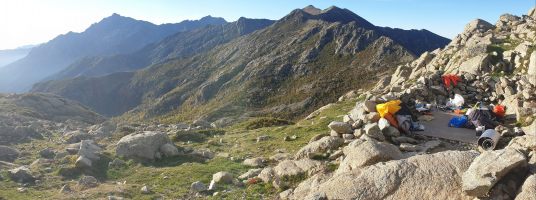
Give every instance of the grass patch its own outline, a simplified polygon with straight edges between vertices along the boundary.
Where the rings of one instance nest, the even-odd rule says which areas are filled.
[[[268,117],[264,117],[262,118],[257,118],[246,122],[245,127],[247,130],[251,130],[267,127],[290,125],[294,123],[283,119],[281,119]]]

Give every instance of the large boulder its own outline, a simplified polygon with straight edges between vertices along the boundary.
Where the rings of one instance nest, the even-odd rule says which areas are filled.
[[[528,69],[528,74],[531,75],[536,75],[536,51],[533,51],[530,56],[530,61]]]
[[[523,153],[514,149],[507,148],[502,150],[492,151],[487,151],[478,156],[463,175],[462,177],[463,183],[463,191],[470,196],[481,197],[486,196],[492,187],[506,175],[511,171],[528,164],[527,161]]]
[[[399,149],[395,146],[389,143],[382,142],[378,142],[374,140],[367,140],[359,139],[352,142],[347,146],[343,150],[345,157],[337,171],[339,173],[351,171],[358,168],[375,164],[379,162],[383,162],[395,159],[399,159],[402,158],[402,154]]]
[[[321,139],[308,144],[300,149],[296,154],[296,159],[308,158],[312,158],[315,154],[323,153],[328,150],[332,149],[336,149],[344,143],[344,139],[337,137],[331,136],[327,136],[322,138]]]
[[[17,159],[20,154],[21,153],[17,150],[13,148],[6,146],[4,146],[0,145],[0,161],[3,161],[12,162]]]
[[[515,200],[536,200],[536,174],[533,174],[526,179],[521,188],[519,193],[516,197]]]
[[[318,174],[299,184],[292,194],[291,199],[302,199],[320,194],[324,195],[329,199],[356,199],[365,200],[388,199],[408,199],[412,200],[429,199],[474,199],[464,194],[461,189],[461,175],[469,166],[472,161],[478,154],[476,151],[446,151],[433,154],[414,156],[406,159],[380,163],[331,176],[323,174]]]
[[[535,136],[527,135],[523,135],[525,136],[521,136],[513,138],[509,143],[507,147],[509,148],[518,150],[527,154],[532,151],[536,151],[536,138]]]
[[[256,157],[258,158],[250,158],[243,161],[243,164],[247,166],[254,167],[260,167],[264,166],[265,159],[261,157]]]
[[[172,144],[166,133],[160,132],[147,131],[142,133],[136,134],[131,134],[121,138],[117,144],[116,151],[116,155],[122,157],[138,159],[147,160],[153,160],[159,158],[162,154],[160,151],[162,146],[168,144]]]
[[[533,137],[536,137],[536,120],[534,120],[531,125],[527,126],[522,128],[523,132],[527,135],[529,135]]]
[[[465,26],[464,33],[469,33],[477,31],[480,32],[485,32],[496,27],[493,25],[486,21],[481,19],[476,19],[472,21]]]

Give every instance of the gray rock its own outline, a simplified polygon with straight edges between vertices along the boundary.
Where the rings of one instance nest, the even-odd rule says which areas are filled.
[[[61,187],[63,188],[60,189],[60,193],[67,194],[67,193],[71,193],[72,191],[72,190],[68,184],[65,185]]]
[[[238,179],[242,180],[251,178],[255,177],[259,175],[263,169],[262,168],[259,168],[255,169],[251,169],[249,170],[245,173],[239,176]]]
[[[258,176],[258,178],[262,180],[262,181],[266,183],[270,183],[273,179],[275,175],[275,172],[273,168],[271,167],[267,167],[263,169]]]
[[[381,162],[402,158],[402,154],[397,147],[391,144],[383,142],[379,142],[372,140],[367,140],[359,139],[352,142],[347,146],[343,148],[343,150],[345,157],[338,168],[337,173],[340,173],[350,171],[366,166],[372,165]]]
[[[400,136],[400,132],[397,128],[390,126],[382,130],[382,133],[385,135],[383,136],[390,137],[396,137]]]
[[[286,160],[281,162],[276,166],[273,169],[275,178],[291,177],[296,176],[302,174],[309,174],[321,170],[321,162],[309,159],[301,159],[299,160]]]
[[[256,142],[259,143],[263,141],[265,141],[269,139],[270,137],[266,135],[261,136],[257,137]]]
[[[369,101],[364,101],[363,104],[363,109],[368,112],[377,112],[376,109],[376,107],[377,103],[373,101],[367,100]]]
[[[33,183],[36,179],[31,173],[29,169],[27,167],[23,166],[13,169],[8,171],[8,174],[11,179],[12,180],[19,183]]]
[[[326,151],[331,149],[335,149],[342,145],[344,143],[344,139],[343,139],[339,137],[327,136],[319,140],[306,145],[306,146],[302,147],[295,155],[296,159],[309,158],[310,158],[317,154],[326,152]]]
[[[150,194],[151,192],[151,191],[148,186],[143,186],[140,190],[141,193],[144,194]]]
[[[79,179],[78,184],[81,188],[85,189],[97,187],[99,185],[98,181],[95,177],[91,176],[84,176]]]
[[[369,124],[365,125],[364,130],[365,130],[365,134],[372,138],[376,139],[380,141],[384,141],[385,139],[385,138],[377,123],[371,123],[373,124]]]
[[[17,150],[13,148],[6,146],[4,146],[0,145],[0,161],[3,161],[12,162],[18,158],[20,154],[21,153]]]
[[[421,148],[420,146],[407,143],[401,143],[399,147],[400,150],[402,151],[411,152],[415,152],[420,151],[422,150],[422,146]]]
[[[247,166],[254,167],[263,167],[264,165],[265,159],[261,157],[256,157],[258,158],[252,158],[244,160],[243,164]]]
[[[56,156],[56,152],[52,149],[50,148],[46,148],[42,150],[39,153],[40,156],[44,158],[51,159],[55,157]]]
[[[213,174],[213,178],[212,180],[216,183],[224,183],[229,184],[233,182],[233,178],[232,174],[228,172],[223,171],[215,174]]]
[[[171,143],[170,139],[168,138],[167,134],[160,132],[151,132],[147,131],[142,133],[136,134],[131,134],[121,138],[117,144],[116,151],[116,155],[122,157],[139,159],[146,160],[153,160],[157,158],[156,156],[160,149],[163,145]]]
[[[196,192],[202,192],[207,190],[207,189],[206,185],[199,181],[195,181],[197,182],[192,183],[190,189],[191,191]]]
[[[481,19],[476,19],[472,21],[465,26],[464,33],[468,33],[477,31],[481,32],[485,32],[494,28],[496,27],[488,22]]]
[[[462,187],[463,191],[470,196],[481,197],[485,196],[496,183],[510,171],[527,164],[525,156],[520,152],[516,150],[507,148],[503,150],[490,151],[486,151],[476,158],[462,177],[463,182]]]
[[[292,193],[293,189],[288,189],[284,191],[279,194],[279,199],[284,200],[285,200],[289,199]]]
[[[160,147],[160,151],[163,155],[167,157],[171,157],[179,155],[179,152],[176,146],[171,143],[166,143],[168,144],[165,144]]]
[[[409,137],[404,136],[400,136],[400,137],[393,138],[393,141],[400,144],[401,143],[406,143],[415,144],[420,143],[417,140]]]
[[[126,166],[126,162],[122,160],[115,158],[117,159],[115,159],[108,163],[109,168],[121,168]]]
[[[70,132],[64,134],[64,139],[67,144],[71,144],[80,142],[83,140],[87,140],[92,139],[92,135],[91,135],[86,132],[79,130]]]
[[[340,134],[349,134],[353,133],[353,131],[351,125],[347,123],[342,122],[338,122],[334,121],[335,122],[331,122],[328,126],[330,129]]]

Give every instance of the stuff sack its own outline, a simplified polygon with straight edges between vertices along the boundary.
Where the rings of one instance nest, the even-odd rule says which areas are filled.
[[[399,100],[394,100],[381,104],[376,105],[376,109],[380,116],[380,117],[384,118],[387,114],[395,115],[395,113],[399,111],[402,108],[400,107],[401,101]]]
[[[487,129],[493,129],[496,127],[496,123],[494,122],[490,111],[486,109],[474,109],[468,116],[469,120],[475,127],[484,126],[486,130]]]
[[[495,105],[493,109],[493,114],[494,112],[495,116],[502,118],[505,116],[505,107],[502,105]]]
[[[468,117],[466,116],[454,116],[449,122],[449,127],[461,128],[465,128],[467,124],[468,120]]]

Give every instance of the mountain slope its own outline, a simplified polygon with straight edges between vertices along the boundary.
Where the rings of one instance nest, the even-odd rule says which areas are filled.
[[[332,7],[313,15],[300,9],[294,11],[269,27],[234,40],[205,53],[199,54],[190,58],[170,60],[135,73],[132,77],[121,80],[121,91],[130,91],[122,96],[114,93],[97,98],[107,99],[111,102],[118,98],[128,101],[128,105],[140,105],[124,116],[131,119],[162,118],[173,121],[191,120],[200,118],[212,121],[228,118],[268,115],[290,118],[301,116],[319,106],[333,101],[344,92],[357,87],[365,87],[375,79],[376,75],[390,71],[393,66],[411,61],[415,58],[413,53],[386,35],[377,27],[348,10]],[[89,104],[95,99],[91,96],[75,96],[81,93],[77,88],[85,88],[83,93],[90,94],[102,92],[102,88],[92,85],[107,77],[88,79],[76,79],[69,81],[53,81],[37,85],[34,90],[54,93]],[[106,114],[126,112],[130,109],[103,110],[98,106],[90,106],[99,112]]]
[[[171,24],[155,25],[151,23],[121,16],[114,14],[91,26],[82,33],[75,33],[71,32],[57,37],[52,40],[33,49],[25,58],[0,69],[0,91],[7,92],[20,92],[30,89],[32,85],[46,77],[58,72],[62,70],[70,64],[78,59],[89,56],[99,56],[121,54],[132,52],[141,48],[148,44],[156,42],[174,33],[204,26],[210,24],[221,24],[226,22],[220,18],[206,17],[197,21],[186,21],[176,24]]]
[[[233,39],[238,37],[266,27],[272,24],[274,21],[263,19],[253,19],[241,18],[235,22],[218,25],[214,25],[203,28],[177,33],[157,43],[148,45],[140,50],[130,54],[126,54],[104,57],[90,57],[82,59],[72,64],[68,68],[49,78],[51,80],[55,80],[72,78],[80,76],[85,76],[89,77],[106,75],[116,72],[124,72],[133,71],[174,58],[183,58],[209,50],[220,44],[226,43]]]
[[[0,50],[0,68],[1,68],[22,58],[23,58],[30,52],[31,48],[16,48],[18,49]]]

